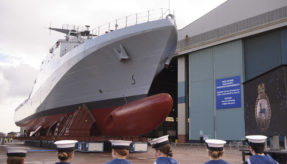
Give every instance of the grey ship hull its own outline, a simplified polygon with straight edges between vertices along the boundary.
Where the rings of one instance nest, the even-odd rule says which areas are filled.
[[[91,109],[100,109],[120,106],[147,96],[152,82],[154,78],[164,67],[164,62],[173,54],[176,47],[177,35],[176,29],[173,23],[169,19],[164,19],[130,27],[106,34],[95,39],[89,40],[64,56],[66,58],[55,71],[43,84],[28,101],[15,111],[15,123],[20,126],[35,130],[37,127],[31,125],[30,121],[44,116],[75,111],[79,105],[86,104]]]

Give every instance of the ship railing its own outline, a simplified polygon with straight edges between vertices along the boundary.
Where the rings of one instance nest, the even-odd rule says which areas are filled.
[[[98,36],[111,32],[116,30],[125,28],[131,26],[148,22],[153,21],[164,19],[169,15],[172,14],[174,15],[174,11],[167,9],[162,8],[160,9],[149,10],[147,11],[141,12],[116,19],[115,20],[105,24],[99,26],[91,30],[90,31],[91,37]],[[87,28],[88,27],[65,24],[62,27],[62,29],[65,29],[75,33],[78,33],[87,30]]]
[[[157,20],[166,19],[166,16],[173,14],[174,16],[174,11],[169,10],[171,9],[166,9],[162,8],[160,9],[150,10],[143,12],[138,13],[131,15],[126,16],[122,18],[116,19],[115,20],[105,24],[99,26],[91,31],[92,34],[95,35],[99,36],[113,31],[131,26],[139,24]]]
[[[86,27],[82,26],[71,25],[69,24],[64,24],[63,26],[62,24],[62,29],[66,29],[72,31],[74,30],[76,32],[85,31],[86,29]]]

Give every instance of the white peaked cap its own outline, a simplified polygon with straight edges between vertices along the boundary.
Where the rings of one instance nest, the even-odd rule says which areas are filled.
[[[7,147],[7,155],[10,156],[22,156],[24,157],[29,149],[30,148],[24,147]]]
[[[73,148],[75,147],[75,143],[79,142],[76,140],[60,140],[58,141],[57,141],[54,143],[57,147],[58,149]]]
[[[110,140],[110,141],[112,145],[112,149],[129,149],[132,142],[133,141],[119,140]]]
[[[263,135],[248,135],[250,136],[246,136],[246,137],[248,141],[248,142],[255,143],[265,143],[266,139],[267,139],[267,137]]]
[[[207,143],[208,147],[213,148],[223,148],[225,143],[226,143],[226,141],[217,139],[208,139],[204,141]]]
[[[132,142],[133,141],[121,140],[110,140],[111,144],[114,146],[124,146],[129,147]]]
[[[154,139],[150,141],[150,143],[152,146],[155,145],[160,144],[158,145],[162,144],[167,143],[170,141],[168,139],[169,135],[167,135],[157,138]]]

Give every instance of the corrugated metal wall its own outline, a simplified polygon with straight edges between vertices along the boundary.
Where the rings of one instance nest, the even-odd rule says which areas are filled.
[[[265,33],[244,39],[244,43],[245,65],[245,71],[246,81],[247,81],[260,75],[268,71],[281,65],[282,64],[287,64],[287,31],[286,29],[282,29],[280,30],[273,31],[266,33]]]
[[[189,54],[189,103],[190,123],[189,140],[199,140],[201,135],[208,135],[213,139],[216,130],[216,138],[219,138],[229,140],[236,140],[244,138],[244,118],[243,103],[240,108],[224,109],[216,110],[216,117],[214,117],[216,105],[215,103],[216,99],[215,94],[215,83],[216,79],[226,78],[236,76],[240,76],[242,84],[244,79],[243,74],[243,63],[242,40],[235,41],[202,50]],[[243,87],[241,87],[241,91],[242,99],[243,101]]]
[[[213,102],[214,104],[213,97],[213,74],[212,53],[211,49],[206,49],[191,54],[189,57],[189,103],[190,123],[189,140],[199,140],[200,134],[202,132],[209,135],[213,135]]]
[[[267,71],[280,65],[281,61],[280,48],[280,31],[276,31],[271,33],[266,33],[265,35],[261,35],[244,39],[244,44],[245,62],[246,80],[249,80]]]

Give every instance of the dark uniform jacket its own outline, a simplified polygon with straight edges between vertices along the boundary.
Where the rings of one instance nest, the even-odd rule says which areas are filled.
[[[72,164],[69,162],[57,162],[54,164]]]
[[[279,163],[272,158],[272,157],[267,154],[267,155],[262,156],[260,155],[254,155],[249,157],[249,159],[244,163],[247,164],[277,164]]]
[[[160,157],[158,158],[157,158],[156,162],[153,163],[155,164],[178,164],[178,162],[172,158],[168,157]]]
[[[230,164],[224,160],[220,159],[221,160],[211,160],[204,163],[205,164]]]

